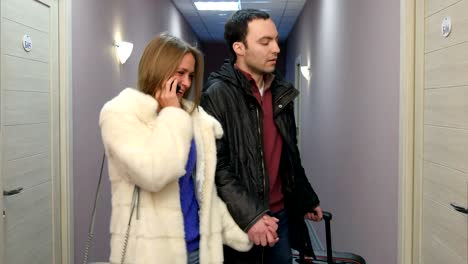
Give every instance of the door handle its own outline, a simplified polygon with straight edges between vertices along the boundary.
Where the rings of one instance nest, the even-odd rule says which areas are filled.
[[[456,211],[466,214],[468,214],[468,210],[467,208],[463,208],[463,207],[455,205],[454,203],[450,203],[450,204]]]
[[[20,187],[18,188],[6,191],[4,190],[3,192],[3,196],[9,196],[19,194],[23,189],[23,187]]]

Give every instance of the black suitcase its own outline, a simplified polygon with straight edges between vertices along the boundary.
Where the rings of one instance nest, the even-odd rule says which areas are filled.
[[[326,232],[326,250],[321,249],[317,249],[317,243],[312,243],[312,239],[318,240],[317,236],[315,232],[309,232],[306,236],[310,242],[303,248],[297,252],[293,253],[293,258],[295,263],[302,264],[312,263],[319,264],[365,264],[365,260],[360,256],[352,253],[344,252],[338,252],[332,250],[331,236],[331,229],[330,222],[332,218],[332,214],[328,212],[323,212],[323,218],[325,222]]]

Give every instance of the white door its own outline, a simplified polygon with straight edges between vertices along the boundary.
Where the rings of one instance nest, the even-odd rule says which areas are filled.
[[[420,41],[416,52],[420,55],[416,65],[419,65],[421,85],[416,86],[416,147],[415,166],[417,178],[416,187],[420,192],[416,200],[420,201],[415,209],[415,226],[419,233],[416,238],[414,263],[435,264],[447,263],[454,264],[468,264],[468,214],[457,211],[451,204],[464,208],[468,208],[468,16],[468,0],[426,0],[422,2],[424,6],[424,16],[419,16]]]
[[[59,191],[58,170],[58,116],[58,40],[57,5],[55,0],[0,0],[1,24],[0,68],[1,76],[0,111],[0,166],[1,170],[0,185],[4,195],[0,200],[3,217],[0,222],[0,264],[28,264],[35,263],[42,264],[59,263],[60,255]]]

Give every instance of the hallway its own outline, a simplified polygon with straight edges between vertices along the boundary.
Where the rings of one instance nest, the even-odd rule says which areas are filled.
[[[294,69],[299,57],[301,64],[310,67],[311,81],[302,80],[300,101],[301,141],[302,157],[306,172],[322,202],[321,206],[334,214],[333,227],[333,243],[336,250],[355,252],[363,256],[370,263],[397,264],[398,210],[398,181],[400,33],[400,6],[398,1],[370,0],[341,1],[337,0],[308,0],[287,41],[283,42],[280,56],[283,61],[282,71],[287,78],[294,82]],[[139,58],[146,43],[157,33],[167,31],[183,38],[190,43],[199,43],[205,54],[207,73],[217,68],[228,55],[224,43],[201,43],[198,38],[170,0],[145,0],[131,1],[117,0],[95,1],[72,1],[73,133],[73,155],[75,262],[79,261],[85,240],[90,207],[102,151],[97,119],[101,105],[125,87],[135,87]],[[96,259],[105,259],[108,253],[107,220],[109,216],[109,187],[106,181],[100,207],[95,245]],[[124,65],[118,64],[113,53],[112,41],[117,38],[135,43],[132,54]],[[324,239],[321,222],[316,228]]]

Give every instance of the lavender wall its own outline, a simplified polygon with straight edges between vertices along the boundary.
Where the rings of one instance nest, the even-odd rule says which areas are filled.
[[[336,250],[356,252],[364,256],[368,263],[397,264],[397,242],[398,148],[399,78],[399,1],[373,0],[342,1],[338,0],[309,0],[287,42],[287,77],[292,81],[295,59],[300,53],[303,64],[309,63],[312,69],[311,83],[305,83],[301,96],[303,164],[314,187],[320,196],[322,207],[335,215],[332,223],[333,241]],[[320,230],[324,225],[316,225]]]
[[[75,263],[81,263],[84,245],[86,240],[92,205],[103,151],[98,124],[99,111],[104,103],[113,97],[125,87],[130,86],[135,87],[137,76],[137,67],[139,59],[147,42],[160,32],[167,31],[192,43],[199,42],[196,37],[170,0],[135,0],[131,1],[119,0],[81,0],[72,2],[72,53],[73,103],[73,147],[74,223]],[[109,252],[109,241],[110,191],[108,177],[104,175],[104,184],[100,202],[97,210],[95,239],[90,260],[107,260]],[[132,55],[124,65],[119,64],[114,53],[113,42],[118,38],[135,43]]]

